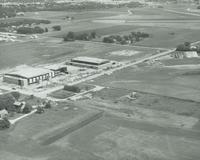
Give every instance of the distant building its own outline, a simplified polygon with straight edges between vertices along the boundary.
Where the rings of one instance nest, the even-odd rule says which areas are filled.
[[[96,58],[90,57],[75,57],[77,58],[72,58],[70,62],[67,62],[67,64],[75,66],[82,67],[97,69],[101,69],[106,68],[111,66],[111,64],[109,60],[105,59]]]
[[[67,68],[67,66],[65,65],[54,64],[52,65],[46,66],[45,68],[50,70],[54,73],[52,78],[60,75],[64,73],[67,74],[68,73]]]
[[[19,16],[24,16],[25,15],[24,12],[17,12],[16,15]]]
[[[39,83],[42,81],[48,80],[54,77],[54,72],[48,69],[42,68],[38,68],[28,67],[29,66],[22,68],[12,72],[4,74],[3,79],[3,81],[8,83],[15,84],[21,86],[27,86],[32,84]]]
[[[187,58],[194,58],[199,57],[197,52],[195,51],[178,51],[174,53],[173,52],[172,57],[180,59]]]
[[[4,109],[2,110],[0,110],[0,119],[7,118],[8,116],[8,111]]]

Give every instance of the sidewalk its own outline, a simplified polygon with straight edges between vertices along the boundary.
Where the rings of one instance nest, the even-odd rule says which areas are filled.
[[[33,114],[38,110],[36,109],[27,114],[21,116],[15,119],[9,120],[11,124],[12,125],[19,121],[20,120],[29,116]]]

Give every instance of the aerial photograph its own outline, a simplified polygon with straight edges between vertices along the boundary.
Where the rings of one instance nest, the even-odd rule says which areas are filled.
[[[0,160],[200,160],[200,0],[0,0]]]

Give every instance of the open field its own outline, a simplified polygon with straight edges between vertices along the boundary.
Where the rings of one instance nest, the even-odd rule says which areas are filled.
[[[163,19],[173,19],[175,22],[179,19],[183,20],[192,19],[198,20],[200,17],[189,15],[185,15],[168,12],[161,9],[140,8],[135,10],[133,15],[128,15],[127,9],[121,9],[120,13],[115,10],[110,10],[83,12],[81,13],[71,12],[50,12],[26,13],[24,17],[19,19],[27,18],[38,19],[47,19],[53,22],[44,26],[51,28],[51,26],[55,25],[61,25],[63,30],[56,32],[51,30],[47,33],[40,35],[38,40],[26,40],[29,42],[11,43],[3,43],[0,50],[0,58],[5,60],[0,62],[1,66],[6,67],[10,65],[14,66],[19,64],[28,63],[28,64],[43,61],[53,60],[67,54],[66,53],[71,55],[78,52],[80,53],[85,52],[86,49],[92,47],[96,49],[91,50],[93,51],[88,50],[86,54],[91,55],[94,51],[97,52],[100,47],[92,46],[93,44],[90,46],[83,44],[71,43],[64,45],[58,43],[63,39],[52,38],[52,36],[60,37],[69,32],[69,31],[80,32],[96,31],[97,35],[122,34],[127,34],[133,31],[140,31],[145,32],[150,34],[150,38],[148,38],[136,43],[136,45],[148,46],[153,47],[158,47],[171,48],[185,41],[193,42],[194,41],[199,40],[199,30],[196,24],[184,22],[178,24],[174,23],[173,25],[178,26],[178,28],[171,26],[171,23],[168,23],[163,26],[158,22]],[[114,18],[118,20],[119,19],[133,21],[137,20],[139,23],[123,24],[125,23],[120,24],[112,23],[111,18]],[[63,17],[67,16],[67,15],[76,17],[74,21],[70,22],[63,20]],[[107,19],[109,20],[109,24],[105,23],[101,23],[93,22],[95,20],[105,20]],[[158,23],[150,23],[140,22],[140,20],[155,21],[155,19]],[[107,44],[101,46],[102,53],[106,52],[104,49]],[[118,46],[116,50],[121,47],[125,50],[130,47]],[[102,57],[100,54],[97,56]],[[16,56],[9,56],[14,55]]]
[[[166,60],[161,60],[162,63],[166,66],[182,65],[193,65],[191,64],[196,65],[200,64],[200,58],[190,58],[186,59],[188,58],[184,59],[175,59],[171,58]]]
[[[49,113],[45,116],[45,126],[41,124],[36,126],[34,125],[36,120],[39,122],[44,122],[42,115],[35,116],[35,115],[17,125],[15,128],[10,131],[10,136],[5,139],[1,144],[4,149],[1,150],[1,156],[5,156],[9,159],[16,157],[19,159],[31,157],[37,160],[54,160],[59,158],[61,160],[68,159],[99,160],[109,160],[113,159],[117,160],[125,158],[131,158],[135,157],[146,160],[149,159],[175,160],[180,159],[187,160],[199,158],[198,150],[199,144],[199,138],[197,133],[185,130],[174,129],[168,127],[167,130],[164,126],[160,127],[147,123],[139,122],[135,122],[125,118],[120,118],[113,115],[107,115],[64,137],[50,145],[45,146],[37,144],[35,140],[31,140],[31,136],[37,137],[37,133],[41,133],[45,131],[47,126],[46,127],[48,121],[51,126],[51,131],[56,123],[51,120],[46,119],[48,116],[52,118],[61,114],[62,113],[58,110],[54,115]],[[70,111],[61,112],[68,115],[61,118],[69,119],[69,115],[74,111]],[[1,139],[6,135],[2,132]],[[34,122],[32,127],[30,126],[30,122]],[[10,152],[5,152],[9,147]],[[26,123],[27,125],[25,130],[24,126]],[[36,128],[41,129],[39,132]],[[80,112],[80,107],[77,111]],[[186,148],[189,148],[186,153]],[[55,112],[54,110],[49,112]],[[15,147],[21,145],[21,147]]]
[[[151,66],[151,68],[148,64],[146,67],[134,67],[126,68],[126,71],[122,70],[117,72],[110,76],[105,76],[98,79],[96,83],[100,85],[103,84],[106,86],[111,87],[126,89],[130,89],[138,91],[142,91],[160,95],[173,97],[178,98],[191,100],[200,102],[199,95],[200,95],[199,86],[199,75],[184,75],[185,72],[190,72],[194,70],[179,70],[170,68],[155,66]]]
[[[140,8],[141,9],[135,9],[132,15],[129,15],[127,9],[122,9],[120,13],[112,10],[94,11],[77,13],[75,12],[48,12],[26,13],[24,17],[28,18],[32,17],[36,19],[47,19],[52,21],[52,23],[47,25],[42,25],[43,27],[47,26],[50,30],[49,34],[48,32],[43,35],[49,36],[53,36],[60,37],[66,34],[70,31],[77,32],[85,32],[96,31],[98,35],[102,36],[112,34],[124,34],[129,33],[133,31],[143,31],[150,34],[152,37],[136,44],[138,45],[142,45],[160,47],[168,47],[166,48],[174,47],[179,44],[185,41],[185,37],[187,37],[187,41],[194,41],[198,40],[199,35],[199,31],[198,24],[200,21],[200,17],[196,16],[181,14],[173,13],[168,11],[164,9]],[[51,31],[51,27],[54,25],[61,25],[62,29],[61,31],[55,32]],[[69,22],[62,19],[66,16],[71,16],[75,17],[75,20]]]
[[[65,99],[74,95],[74,93],[67,91],[63,90],[60,90],[53,92],[48,95],[48,96],[59,99]]]
[[[36,41],[34,40],[22,43],[11,43],[4,45],[3,43],[0,48],[0,68],[10,67],[14,67],[18,65],[27,64],[37,64],[57,62],[66,60],[78,56],[89,56],[103,58],[107,58],[111,60],[115,60],[120,61],[134,59],[139,58],[145,55],[157,54],[157,49],[146,48],[130,46],[112,45],[101,43],[91,43],[82,41],[70,42],[63,42],[58,38],[42,38]],[[123,50],[137,51],[140,53],[130,56],[123,56],[113,55],[109,52],[120,51],[118,50],[124,51]]]
[[[84,91],[88,91],[89,96],[79,100],[62,100],[75,94],[67,91],[59,90],[51,93],[50,96],[58,98],[51,109],[46,109],[44,114],[34,114],[21,120],[9,129],[0,131],[0,160],[200,160],[200,83],[199,58],[185,59],[175,59],[169,57],[156,60],[148,60],[137,65],[121,68],[112,73],[102,72],[102,76],[94,79],[83,82],[84,78],[80,79],[79,87]],[[51,24],[40,25],[50,28],[54,25],[61,25],[62,30],[57,32],[51,30],[47,33],[40,35],[38,39],[31,39],[20,42],[0,44],[0,68],[5,73],[5,68],[9,68],[24,64],[33,65],[43,65],[48,63],[63,62],[78,56],[85,56],[101,58],[123,62],[145,60],[146,57],[158,54],[166,50],[186,41],[193,42],[199,40],[200,34],[199,30],[200,16],[189,14],[185,6],[175,6],[171,8],[166,6],[162,8],[151,8],[147,7],[134,9],[132,15],[128,14],[127,8],[82,12],[50,12],[26,13],[23,18],[44,19],[50,20]],[[150,37],[137,43],[133,46],[103,43],[94,41],[84,41],[64,42],[60,37],[70,31],[77,32],[84,32],[95,31],[100,36],[115,34],[125,35],[133,31],[139,31],[149,33]],[[67,15],[76,18],[72,21],[63,20]],[[90,92],[95,87],[102,89]],[[59,97],[63,102],[58,102]],[[31,103],[36,103],[37,99]]]
[[[110,88],[106,88],[102,90],[93,94],[94,98],[112,102],[116,104],[120,104],[120,103],[128,105],[130,109],[134,107],[139,107],[156,110],[168,112],[179,115],[183,115],[193,117],[200,118],[200,112],[199,103],[185,100],[181,100],[176,98],[168,97],[155,94],[153,94],[141,91],[136,92],[136,94],[135,98],[131,99],[127,97],[127,95],[131,95],[132,91],[129,89]],[[199,129],[200,129],[200,128],[196,128]]]
[[[187,139],[179,137],[175,135],[169,135],[161,134],[165,131],[159,131],[154,127],[146,125],[142,130],[142,124],[138,124],[127,120],[117,119],[119,118],[107,116],[83,128],[79,132],[75,132],[69,136],[60,140],[56,142],[54,146],[58,146],[64,149],[69,145],[72,147],[85,153],[89,152],[94,156],[98,156],[98,159],[114,160],[120,160],[125,158],[134,159],[134,158],[147,160],[148,159],[160,159],[164,160],[171,159],[175,160],[180,158],[181,159],[195,159],[199,157],[197,146],[199,145],[198,140]],[[186,149],[188,146],[190,149]],[[187,152],[184,151],[187,150]]]

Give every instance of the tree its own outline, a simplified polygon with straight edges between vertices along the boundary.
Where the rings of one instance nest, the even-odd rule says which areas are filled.
[[[136,42],[139,42],[140,41],[140,37],[138,36],[135,37]]]
[[[79,87],[75,86],[73,86],[65,85],[64,88],[64,90],[71,91],[71,92],[80,93],[81,89]]]
[[[114,39],[110,37],[104,37],[103,40],[104,43],[114,43]]]
[[[51,102],[52,101],[48,101],[47,103],[46,101],[45,108],[50,109],[52,107]]]
[[[40,33],[38,34],[44,33],[45,30],[42,28],[38,26],[37,26],[33,28],[29,27],[21,27],[17,29],[17,33],[20,34],[33,34]]]
[[[32,106],[28,103],[26,103],[24,108],[22,112],[22,113],[26,114],[31,112],[32,110]]]
[[[190,42],[185,42],[184,44],[186,47],[190,47],[191,45],[191,43]]]
[[[19,100],[20,97],[20,93],[18,92],[11,92],[11,95],[17,100]]]
[[[177,46],[176,51],[191,51],[191,43],[190,42],[186,42],[183,44],[181,44]]]
[[[45,32],[48,32],[48,28],[45,28]]]
[[[0,119],[0,129],[5,129],[10,127],[10,121],[6,118],[2,118],[4,119]]]
[[[54,30],[55,31],[60,31],[61,30],[61,26],[60,25],[56,25],[52,27]]]
[[[83,34],[76,35],[75,39],[79,40],[83,40],[87,41],[90,40],[90,36],[86,33],[81,33]]]
[[[75,33],[73,32],[68,32],[68,34],[64,37],[64,41],[74,41],[75,39]]]
[[[4,95],[0,95],[0,110],[5,109],[9,112],[15,111],[15,108],[13,104],[14,104],[15,100],[15,98],[11,95],[13,94],[2,94]]]
[[[33,33],[44,33],[46,31],[44,29],[38,26],[37,26],[33,29]]]
[[[91,33],[91,38],[94,39],[96,38],[96,32],[94,31],[92,32]]]
[[[38,106],[37,109],[36,113],[40,114],[44,113],[44,108],[40,106]]]

